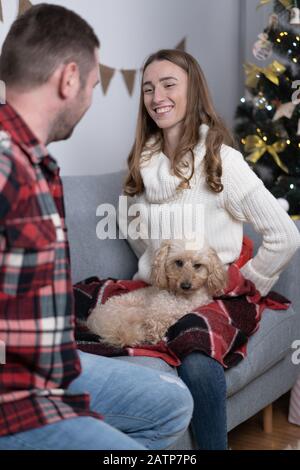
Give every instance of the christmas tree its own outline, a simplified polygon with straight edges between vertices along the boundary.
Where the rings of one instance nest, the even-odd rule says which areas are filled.
[[[246,85],[246,93],[237,109],[235,131],[242,151],[250,165],[267,187],[294,219],[300,219],[300,0],[274,0],[273,5],[273,12],[269,19],[269,23],[259,37],[253,48],[253,53],[257,60],[267,61],[267,65],[261,67],[254,64],[245,63]],[[270,2],[270,0],[261,0],[259,7]]]

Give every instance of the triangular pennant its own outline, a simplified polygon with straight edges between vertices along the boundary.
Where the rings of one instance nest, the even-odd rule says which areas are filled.
[[[18,16],[22,15],[24,13],[30,8],[33,6],[31,2],[28,0],[19,0],[19,9]]]
[[[99,64],[100,70],[101,84],[102,86],[103,92],[105,95],[107,91],[111,80],[115,72],[115,68],[111,68],[102,64]]]
[[[135,80],[137,69],[127,70],[122,69],[121,72],[123,76],[124,80],[130,96],[132,96]]]
[[[186,50],[186,38],[184,38],[175,48],[175,49],[185,52]]]
[[[2,0],[0,0],[0,21],[3,22],[3,15],[2,4]]]

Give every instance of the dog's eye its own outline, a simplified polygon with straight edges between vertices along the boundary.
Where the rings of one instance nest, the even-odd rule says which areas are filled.
[[[175,262],[176,266],[181,267],[183,266],[183,261],[181,260],[176,260]]]
[[[202,266],[201,265],[200,263],[196,263],[195,265],[194,263],[194,268],[197,269],[198,269]]]

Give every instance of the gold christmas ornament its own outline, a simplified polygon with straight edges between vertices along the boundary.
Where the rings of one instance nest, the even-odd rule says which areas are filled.
[[[245,138],[245,151],[251,154],[246,157],[247,161],[249,161],[254,164],[267,152],[272,156],[275,162],[285,173],[289,173],[287,168],[282,162],[278,154],[279,153],[285,150],[286,146],[286,141],[281,140],[276,142],[271,145],[267,145],[266,140],[261,139],[258,135],[250,135]]]
[[[279,80],[278,76],[279,76],[287,69],[281,63],[275,60],[265,68],[259,67],[254,64],[246,63],[244,67],[246,75],[246,86],[252,88],[256,88],[259,79],[262,74],[269,80],[273,83],[278,86],[279,84]]]
[[[294,0],[279,0],[279,1],[284,7],[288,9],[292,7],[293,6]],[[260,0],[260,2],[256,8],[257,9],[268,4],[272,0]]]
[[[259,109],[263,109],[267,107],[269,103],[267,101],[265,97],[261,91],[253,100],[255,106]]]

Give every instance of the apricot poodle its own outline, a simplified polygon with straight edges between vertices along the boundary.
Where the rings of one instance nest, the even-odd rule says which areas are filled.
[[[111,297],[104,305],[99,305],[93,310],[88,319],[87,325],[91,331],[101,336],[103,340],[111,345],[119,347],[147,344],[155,344],[162,340],[170,326],[183,316],[199,306],[209,303],[213,297],[221,294],[226,286],[227,277],[225,269],[215,251],[211,248],[207,247],[199,251],[186,249],[183,241],[174,240],[170,241],[164,241],[154,257],[151,274],[151,286],[143,288],[118,296]]]

